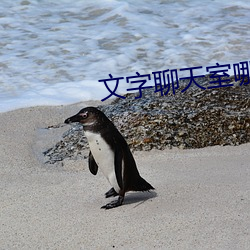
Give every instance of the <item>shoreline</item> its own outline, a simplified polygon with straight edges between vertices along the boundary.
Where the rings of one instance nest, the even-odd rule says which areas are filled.
[[[0,113],[1,139],[0,161],[1,214],[0,244],[3,249],[94,249],[125,248],[136,249],[140,248],[149,249],[204,249],[246,249],[250,241],[249,227],[250,211],[249,193],[250,187],[249,179],[250,143],[233,146],[216,146],[199,149],[172,149],[144,151],[137,151],[133,153],[141,175],[156,188],[155,192],[147,193],[127,193],[124,205],[118,208],[106,211],[99,208],[107,202],[103,195],[110,187],[101,172],[94,176],[88,170],[87,159],[79,160],[65,160],[63,165],[44,165],[37,157],[43,150],[57,141],[68,128],[64,127],[58,129],[46,130],[47,136],[42,130],[47,126],[62,123],[64,119],[78,111],[85,105],[99,106],[98,102],[94,101],[65,106],[45,106],[26,108]]]

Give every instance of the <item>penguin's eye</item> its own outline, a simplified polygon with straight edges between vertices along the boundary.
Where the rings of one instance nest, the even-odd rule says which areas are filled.
[[[88,112],[84,112],[86,113],[82,113],[78,114],[83,118],[86,119],[88,116]]]

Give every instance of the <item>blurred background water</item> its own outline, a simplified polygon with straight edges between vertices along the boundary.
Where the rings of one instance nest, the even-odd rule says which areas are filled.
[[[212,0],[140,0],[136,1],[128,0],[98,0],[94,1],[84,0],[62,0],[58,1],[46,0],[1,0],[0,8],[0,112],[37,105],[52,105],[67,104],[87,100],[100,100],[110,94],[99,79],[109,78],[109,73],[116,77],[125,77],[133,75],[137,72],[141,74],[149,74],[154,71],[199,66],[207,67],[218,63],[222,64],[235,63],[249,59],[250,55],[249,45],[250,41],[250,1]],[[124,93],[129,86],[122,80],[119,86],[119,92]]]

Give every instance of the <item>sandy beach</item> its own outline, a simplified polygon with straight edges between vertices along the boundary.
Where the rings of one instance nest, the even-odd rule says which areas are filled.
[[[60,123],[86,106],[100,104],[97,102],[86,102],[68,106],[27,108],[0,114],[1,139],[0,162],[0,249],[157,249],[250,249],[250,143],[237,146],[216,146],[202,149],[186,150],[175,149],[162,151],[154,150],[147,152],[133,152],[141,175],[155,187],[155,191],[148,193],[127,193],[123,206],[108,211],[99,208],[108,202],[103,195],[110,187],[107,181],[100,171],[95,177],[88,170],[87,160],[76,161],[66,160],[61,165],[43,164],[42,152],[56,143],[69,127],[47,130],[46,127]]]

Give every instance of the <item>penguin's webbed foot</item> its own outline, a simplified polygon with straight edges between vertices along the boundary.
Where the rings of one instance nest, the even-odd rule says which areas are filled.
[[[117,196],[119,194],[114,190],[116,189],[112,188],[107,192],[106,191],[105,196],[106,198],[113,197]]]
[[[125,197],[119,196],[118,200],[113,201],[101,207],[103,209],[109,209],[117,207],[122,205],[124,198]]]

